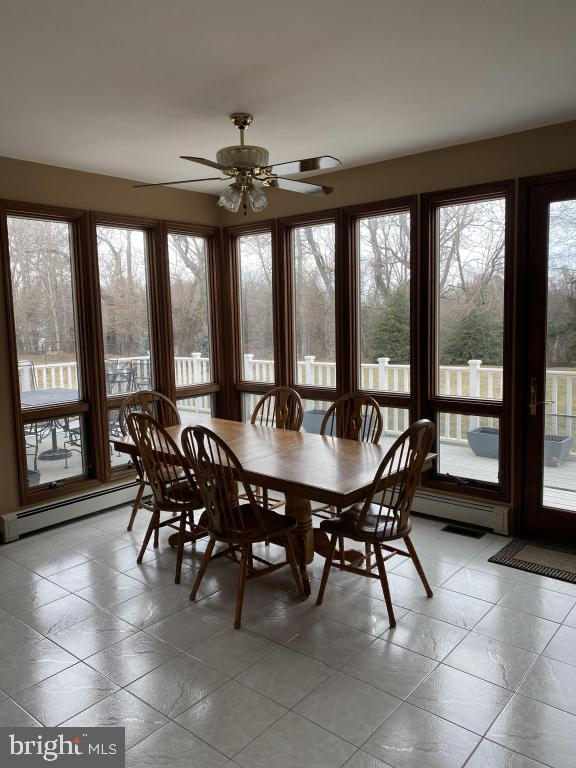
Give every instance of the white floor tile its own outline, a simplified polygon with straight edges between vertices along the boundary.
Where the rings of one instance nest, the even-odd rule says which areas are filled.
[[[210,745],[230,758],[234,756],[282,716],[288,710],[236,681],[230,681],[176,718],[178,723]]]
[[[517,752],[554,768],[574,768],[574,756],[576,752],[576,716],[570,714],[523,696],[516,694],[486,735],[488,739]]]
[[[468,758],[480,740],[479,736],[454,724],[404,702],[384,723],[363,746],[363,750],[396,768],[462,768]]]

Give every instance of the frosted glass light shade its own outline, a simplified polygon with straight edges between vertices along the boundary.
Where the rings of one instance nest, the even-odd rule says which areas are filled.
[[[221,195],[218,201],[218,205],[223,207],[227,210],[235,213],[239,210],[243,195],[242,191],[236,183],[231,183],[224,191]]]
[[[251,184],[249,188],[247,189],[246,194],[248,201],[252,209],[256,212],[264,210],[268,203],[266,192],[261,187]]]

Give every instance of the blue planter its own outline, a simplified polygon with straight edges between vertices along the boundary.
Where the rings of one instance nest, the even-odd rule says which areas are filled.
[[[325,410],[312,410],[308,411],[305,411],[302,426],[304,431],[308,433],[320,434],[321,427],[324,416],[326,412]]]
[[[544,462],[546,466],[555,467],[562,465],[569,456],[573,443],[573,437],[565,435],[545,435],[544,450]]]
[[[467,432],[467,437],[470,447],[476,456],[495,459],[499,459],[499,429],[488,427],[478,427]]]

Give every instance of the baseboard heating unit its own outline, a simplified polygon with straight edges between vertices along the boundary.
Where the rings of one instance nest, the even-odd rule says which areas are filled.
[[[418,489],[413,504],[413,510],[418,513],[482,527],[492,530],[496,533],[507,535],[509,531],[508,523],[509,515],[509,506],[487,502],[481,500],[458,497],[424,489]]]
[[[130,503],[135,498],[137,490],[137,483],[132,482],[104,489],[82,496],[53,503],[32,509],[23,509],[0,516],[0,535],[4,544],[18,539],[21,535],[120,505]]]

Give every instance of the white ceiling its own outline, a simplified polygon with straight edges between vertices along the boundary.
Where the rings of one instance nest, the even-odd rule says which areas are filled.
[[[576,118],[576,1],[570,0],[239,0],[0,0],[0,155],[151,182],[214,175],[177,157],[184,153],[213,158],[218,147],[235,143],[237,135],[226,117],[232,111],[250,111],[257,117],[246,141],[267,146],[274,162],[323,154],[338,156],[347,167],[420,151]],[[216,193],[218,185],[207,183],[193,188]]]

